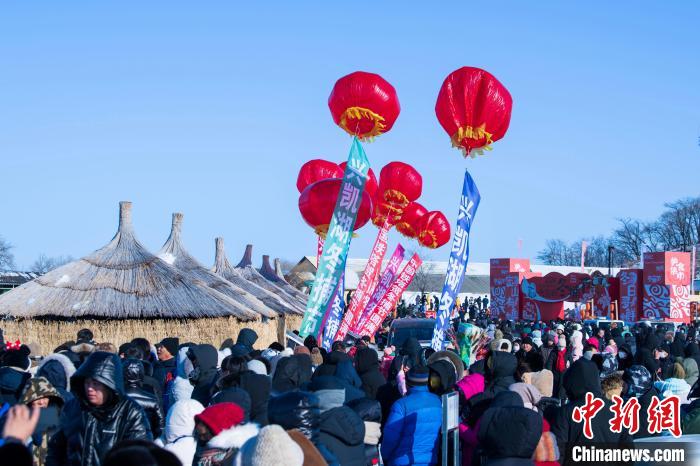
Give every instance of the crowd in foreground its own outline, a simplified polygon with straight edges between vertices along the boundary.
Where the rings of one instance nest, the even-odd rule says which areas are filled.
[[[700,389],[697,383],[700,355],[695,326],[681,327],[675,332],[659,333],[651,328],[639,328],[634,334],[622,326],[600,329],[571,322],[527,323],[479,319],[466,324],[480,329],[478,341],[470,348],[451,348],[437,352],[423,347],[413,338],[379,352],[367,339],[335,342],[327,353],[312,336],[293,349],[274,343],[267,348],[256,347],[257,334],[244,328],[234,342],[229,339],[219,347],[166,338],[154,345],[142,337],[116,347],[112,343],[95,342],[91,330],[80,330],[76,339],[43,356],[36,345],[0,342],[0,392],[2,433],[0,456],[3,464],[63,466],[188,465],[203,466],[232,465],[435,465],[441,458],[442,394],[458,392],[460,408],[460,459],[462,465],[573,465],[567,446],[595,443],[628,446],[637,438],[659,435],[641,415],[639,431],[632,436],[625,428],[615,434],[608,426],[613,412],[604,408],[592,421],[593,441],[585,437],[583,424],[572,421],[573,410],[584,405],[587,392],[601,398],[608,409],[615,397],[637,398],[644,413],[654,397],[678,396],[682,402],[682,433],[700,433]]]

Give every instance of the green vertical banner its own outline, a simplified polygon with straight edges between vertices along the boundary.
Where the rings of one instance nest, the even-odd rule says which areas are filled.
[[[329,304],[344,271],[349,248],[356,219],[361,203],[369,167],[369,162],[363,148],[358,139],[354,137],[338,197],[318,265],[315,280],[307,304],[300,330],[301,338],[312,335],[318,338],[325,318],[325,314],[330,308]]]

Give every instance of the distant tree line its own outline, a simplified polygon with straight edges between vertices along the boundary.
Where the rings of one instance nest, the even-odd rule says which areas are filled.
[[[692,247],[700,242],[700,197],[682,199],[665,205],[665,210],[657,219],[649,222],[631,218],[620,218],[618,226],[609,237],[601,236],[585,238],[568,244],[560,239],[548,239],[544,248],[537,254],[537,259],[546,265],[580,265],[582,240],[587,242],[585,261],[586,266],[604,267],[608,265],[608,250],[611,245],[614,249],[612,255],[614,267],[631,267],[640,265],[644,252],[667,251],[691,251]]]
[[[27,271],[43,274],[74,260],[71,256],[64,256],[50,257],[42,253],[34,262]],[[13,245],[0,236],[0,271],[15,270],[15,265],[14,256],[12,252]]]

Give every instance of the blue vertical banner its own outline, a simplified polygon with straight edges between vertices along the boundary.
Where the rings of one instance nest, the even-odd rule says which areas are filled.
[[[449,327],[452,310],[455,300],[463,282],[469,255],[469,237],[471,225],[480,201],[480,194],[469,172],[465,171],[464,181],[456,227],[454,235],[439,307],[431,345],[434,350],[439,351],[443,349],[445,334]]]
[[[321,346],[328,351],[330,350],[336,334],[339,328],[340,324],[345,308],[345,292],[344,273],[340,281],[336,292],[330,304],[330,308],[327,312],[327,319],[323,328],[323,336]]]
[[[315,278],[301,325],[299,334],[303,338],[309,335],[321,338],[320,331],[330,309],[330,304],[341,280],[344,271],[353,230],[362,199],[369,168],[369,162],[360,141],[355,137],[352,144],[338,197],[319,261]]]

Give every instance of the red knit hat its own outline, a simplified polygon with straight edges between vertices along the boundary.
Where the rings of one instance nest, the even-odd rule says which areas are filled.
[[[221,402],[208,407],[199,414],[195,416],[195,420],[203,423],[211,430],[214,435],[217,435],[224,430],[228,429],[241,423],[244,419],[244,410],[237,404],[229,402]]]
[[[591,345],[595,347],[598,351],[600,350],[599,346],[599,342],[596,337],[592,337],[588,339],[587,338],[586,342]]]

